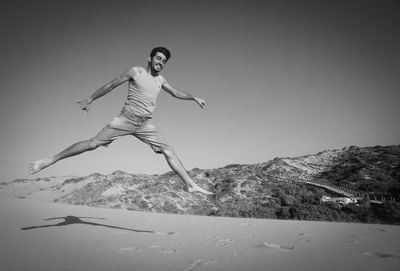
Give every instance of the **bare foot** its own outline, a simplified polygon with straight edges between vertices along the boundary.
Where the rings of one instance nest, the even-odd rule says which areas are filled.
[[[29,168],[29,172],[30,174],[34,174],[49,166],[54,163],[52,158],[51,157],[47,157],[47,158],[42,159],[35,162],[31,164]]]
[[[206,190],[197,185],[190,187],[187,188],[187,189],[189,193],[202,193],[208,195],[212,195],[213,193]]]

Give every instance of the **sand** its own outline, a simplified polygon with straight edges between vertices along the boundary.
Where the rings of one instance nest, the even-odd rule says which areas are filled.
[[[201,270],[246,270],[250,271],[263,270],[336,270],[400,270],[400,226],[344,223],[226,218],[160,214],[76,206],[45,202],[29,199],[18,199],[3,193],[0,196],[0,271],[17,270],[81,270],[165,270],[178,271]]]

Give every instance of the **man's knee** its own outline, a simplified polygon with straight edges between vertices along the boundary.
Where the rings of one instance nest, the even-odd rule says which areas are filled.
[[[88,148],[91,150],[93,150],[101,146],[106,146],[111,143],[109,142],[107,142],[99,140],[97,138],[93,138],[89,140],[88,141]]]
[[[169,157],[175,156],[174,150],[169,146],[165,146],[165,147],[160,148],[160,154],[161,152],[164,156]]]

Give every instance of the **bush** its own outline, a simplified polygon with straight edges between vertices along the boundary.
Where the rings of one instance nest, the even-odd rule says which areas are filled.
[[[264,201],[251,201],[244,199],[245,200],[236,199],[235,199],[221,203],[218,203],[215,209],[210,212],[210,215],[215,216],[241,217],[254,218],[275,218],[277,217],[275,213],[275,208],[274,204],[267,203]]]

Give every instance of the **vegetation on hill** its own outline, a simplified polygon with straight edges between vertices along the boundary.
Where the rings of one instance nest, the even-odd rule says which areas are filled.
[[[365,148],[353,147],[338,150],[328,150],[317,154],[291,158],[276,158],[265,163],[249,165],[234,164],[216,169],[193,169],[189,173],[196,183],[216,194],[211,196],[195,195],[186,192],[180,178],[172,171],[161,175],[138,175],[117,171],[109,175],[95,173],[85,177],[60,178],[57,184],[57,177],[29,180],[16,180],[10,184],[0,184],[0,189],[4,189],[22,198],[28,198],[34,195],[39,199],[43,195],[56,201],[72,204],[112,208],[121,208],[138,211],[143,211],[216,216],[309,220],[400,224],[400,146],[377,146]],[[322,196],[337,197],[352,197],[358,201],[348,204],[321,201]],[[54,197],[48,197],[52,192]]]
[[[207,213],[207,210],[200,210],[200,214],[224,216],[288,219],[375,223],[400,224],[400,146],[378,146],[365,148],[352,147],[337,151],[322,152],[316,155],[306,156],[290,159],[277,158],[270,162],[257,167],[253,168],[254,175],[248,178],[253,186],[248,196],[245,189],[239,196],[234,196],[237,192],[237,179],[227,177],[219,179],[216,183],[216,195],[215,208]],[[341,205],[333,203],[322,203],[320,198],[324,195],[334,197],[339,195],[323,188],[312,186],[309,182],[316,182],[320,180],[336,188],[351,192],[359,197],[356,203]],[[241,168],[241,165],[232,165],[225,168]],[[261,176],[268,176],[260,182],[255,181]],[[311,165],[316,171],[311,173],[308,171]],[[320,159],[325,155],[325,159]]]

